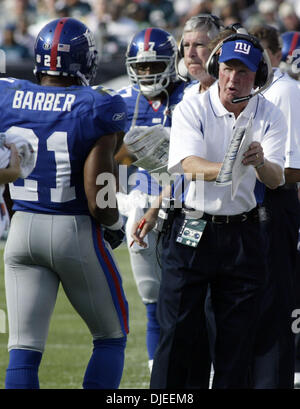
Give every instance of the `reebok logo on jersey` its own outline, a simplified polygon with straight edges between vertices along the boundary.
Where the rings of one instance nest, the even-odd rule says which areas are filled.
[[[125,117],[125,112],[120,112],[122,113],[115,113],[112,118],[113,121],[119,121],[124,119]]]

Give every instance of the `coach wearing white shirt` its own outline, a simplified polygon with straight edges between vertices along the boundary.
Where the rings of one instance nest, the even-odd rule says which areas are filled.
[[[262,49],[251,37],[235,35],[223,42],[219,59],[219,80],[207,92],[185,99],[174,109],[170,140],[169,172],[185,172],[195,179],[197,174],[204,174],[204,200],[192,201],[185,205],[205,212],[199,222],[200,229],[197,233],[198,242],[196,248],[188,244],[193,240],[184,240],[184,234],[191,234],[186,228],[188,221],[188,209],[181,209],[175,216],[169,235],[163,238],[162,265],[163,269],[158,308],[158,317],[161,328],[160,342],[155,356],[150,388],[178,388],[183,387],[187,371],[193,359],[193,341],[205,331],[204,303],[208,284],[210,284],[213,309],[215,314],[217,335],[216,339],[213,388],[247,388],[247,372],[250,361],[260,299],[260,293],[266,277],[264,233],[261,225],[253,191],[257,177],[270,188],[275,188],[283,182],[284,153],[286,122],[281,112],[271,103],[260,96],[255,96],[249,100],[233,104],[232,99],[248,96],[255,86],[257,71],[261,69]],[[247,168],[233,201],[230,185],[219,187],[215,183],[236,126],[245,126],[253,114],[252,133],[253,139],[241,162]],[[169,383],[169,373],[173,373],[173,383]]]

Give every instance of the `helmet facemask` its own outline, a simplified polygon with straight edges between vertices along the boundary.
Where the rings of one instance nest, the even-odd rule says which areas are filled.
[[[177,80],[175,65],[175,60],[177,48],[176,42],[170,34],[162,29],[154,28],[150,28],[142,31],[135,36],[128,47],[126,57],[126,66],[128,75],[132,84],[139,86],[139,89],[143,95],[150,98],[158,95],[167,89],[170,83]],[[156,64],[161,63],[162,67],[158,70],[153,70],[143,73],[139,73],[137,69],[138,64],[142,64],[143,63]]]
[[[162,59],[158,61],[157,60],[153,61],[147,60],[150,64],[153,63],[163,63],[164,67],[162,71],[145,74],[138,74],[138,63],[147,61],[132,62],[128,61],[127,66],[127,70],[129,77],[133,84],[138,84],[142,94],[148,97],[153,97],[160,94],[164,90],[169,86],[171,77],[170,73],[172,69],[172,61],[169,59]]]

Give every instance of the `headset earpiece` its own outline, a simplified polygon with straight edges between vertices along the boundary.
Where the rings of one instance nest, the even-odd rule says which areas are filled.
[[[185,82],[188,81],[189,77],[188,69],[187,68],[184,61],[184,55],[183,40],[183,36],[182,36],[180,41],[178,47],[176,58],[176,62],[175,65],[178,77]]]
[[[255,86],[261,88],[265,85],[268,79],[269,73],[268,67],[267,64],[264,59],[261,61],[260,62],[256,73],[255,80]]]
[[[221,47],[221,46],[215,51],[214,49],[213,51],[210,55],[210,56],[206,64],[206,70],[208,74],[216,79],[218,79],[219,73],[219,57],[216,51],[218,51]]]
[[[183,40],[183,36],[182,36],[179,43],[178,48],[178,56],[181,58],[179,59],[184,58],[184,53]]]

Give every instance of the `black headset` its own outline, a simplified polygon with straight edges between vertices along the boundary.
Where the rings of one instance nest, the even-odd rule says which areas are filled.
[[[218,52],[224,43],[233,41],[238,40],[245,40],[251,43],[254,47],[259,49],[262,53],[262,58],[258,66],[255,78],[254,86],[261,88],[267,83],[269,75],[269,66],[267,61],[265,57],[266,53],[256,37],[246,34],[237,33],[229,36],[219,43],[212,52],[206,64],[206,69],[209,75],[213,76],[214,78],[218,79],[219,71],[219,54]]]

